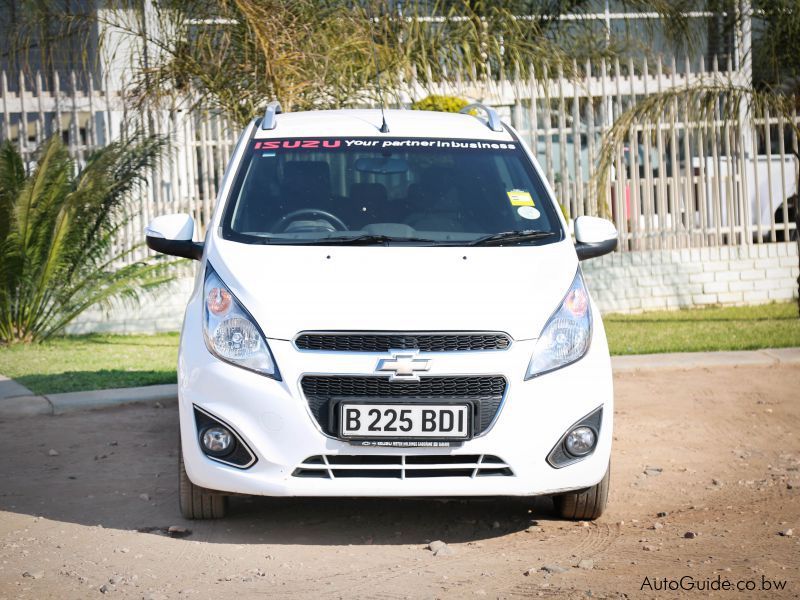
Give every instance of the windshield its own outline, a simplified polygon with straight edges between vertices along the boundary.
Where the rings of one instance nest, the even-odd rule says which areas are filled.
[[[550,243],[563,238],[562,228],[542,182],[519,143],[472,140],[372,138],[300,139],[251,140],[223,216],[222,237],[246,243],[294,244],[370,244],[475,245],[485,242],[493,245]]]

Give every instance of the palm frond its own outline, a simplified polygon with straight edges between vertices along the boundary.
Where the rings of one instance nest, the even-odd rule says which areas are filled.
[[[750,85],[719,74],[710,74],[685,87],[672,88],[647,96],[617,117],[612,126],[604,135],[598,155],[598,164],[591,181],[598,194],[598,203],[604,216],[610,214],[607,182],[610,178],[618,151],[628,141],[636,136],[636,132],[646,126],[652,126],[660,120],[681,120],[689,127],[707,127],[719,119],[740,126],[769,114],[783,117],[787,125],[793,127],[799,136],[800,129],[793,116],[794,107],[792,98],[769,90],[759,90]]]
[[[146,175],[155,165],[165,143],[161,138],[135,134],[124,142],[116,142],[96,152],[81,171],[75,174],[75,167],[60,140],[54,137],[43,144],[38,154],[38,164],[29,176],[22,172],[22,159],[14,148],[7,145],[0,149],[0,213],[9,215],[5,234],[0,240],[0,342],[29,341],[39,340],[63,331],[68,324],[91,306],[121,299],[136,303],[148,290],[171,281],[174,262],[155,259],[131,263],[134,247],[112,252],[117,234],[128,221],[126,207],[130,198],[146,181]]]
[[[25,171],[22,159],[11,142],[7,140],[0,147],[0,240],[5,240],[11,225],[13,214],[11,207],[25,180]],[[0,263],[3,257],[0,253]]]

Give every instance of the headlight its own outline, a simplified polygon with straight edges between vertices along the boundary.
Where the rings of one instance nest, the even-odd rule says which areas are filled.
[[[526,380],[560,368],[575,362],[584,356],[588,350],[592,334],[591,310],[588,293],[585,288],[579,269],[572,283],[560,306],[547,322],[536,343],[526,376]]]
[[[203,309],[204,313],[203,326],[204,340],[209,351],[222,360],[276,379],[281,379],[264,336],[253,319],[218,276],[210,265],[207,265],[203,296]]]

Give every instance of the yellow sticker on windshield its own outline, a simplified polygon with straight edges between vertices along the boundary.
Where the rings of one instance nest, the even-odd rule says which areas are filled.
[[[517,189],[514,189],[507,192],[510,202],[512,206],[535,206],[534,201],[530,193],[526,191]]]

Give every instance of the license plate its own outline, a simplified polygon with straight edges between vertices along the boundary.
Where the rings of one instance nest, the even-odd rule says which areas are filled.
[[[437,404],[393,404],[341,403],[339,412],[340,434],[342,438],[364,439],[387,438],[406,439],[468,439],[471,431],[471,406],[456,404],[441,405]]]

